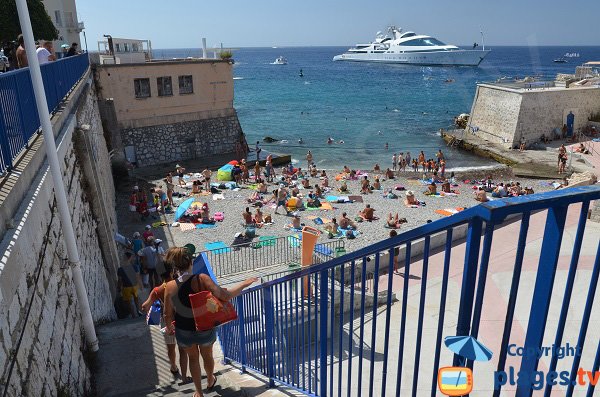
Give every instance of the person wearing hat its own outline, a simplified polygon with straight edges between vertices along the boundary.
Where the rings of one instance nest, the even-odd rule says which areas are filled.
[[[147,225],[145,226],[145,230],[143,233],[143,240],[147,243],[148,243],[149,237],[153,237],[154,235],[151,229],[152,229],[151,225]]]
[[[144,248],[144,243],[139,232],[135,232],[133,235],[132,242],[132,248],[134,253],[136,253],[140,251],[140,250]],[[141,269],[141,264],[140,259],[138,255],[135,255],[135,259],[134,264],[136,268],[136,272],[138,273],[138,278],[139,278]],[[138,284],[141,284],[141,280],[142,279],[138,279]]]
[[[408,207],[418,206],[420,203],[416,199],[413,191],[409,190],[406,193],[405,205]]]

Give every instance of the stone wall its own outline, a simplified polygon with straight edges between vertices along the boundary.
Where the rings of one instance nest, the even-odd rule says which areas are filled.
[[[67,256],[50,173],[46,161],[41,165],[28,164],[39,168],[29,181],[16,181],[27,183],[29,187],[23,198],[11,198],[9,193],[6,199],[19,200],[19,204],[0,243],[1,260],[0,265],[0,368],[0,393],[6,391],[8,396],[79,396],[88,394],[91,388],[91,374],[85,359],[85,344],[79,305]],[[90,202],[98,199],[91,192],[103,191],[103,196],[114,194],[107,190],[112,184],[112,177],[98,119],[95,97],[90,90],[91,81],[86,77],[73,92],[63,111],[54,117],[52,125],[59,128],[57,140],[58,152],[78,247],[85,284],[94,321],[100,323],[115,319],[113,300],[109,286],[113,281],[103,250],[115,241],[101,241],[100,235],[101,224],[108,224],[115,219],[113,204],[109,200],[108,219],[98,219]],[[82,123],[93,123],[88,133],[100,134],[96,141],[95,154],[75,138],[76,126]],[[83,168],[88,156],[96,159],[96,167],[109,171],[97,174],[100,185],[90,188],[98,182],[87,177]],[[31,159],[44,150],[40,135],[29,150]]]
[[[517,122],[521,104],[521,94],[512,91],[497,89],[493,87],[478,85],[475,99],[473,103],[469,124],[477,129],[476,134],[482,138],[492,142],[501,143],[512,142],[512,137],[517,126]]]
[[[124,146],[134,146],[137,166],[142,167],[155,164],[173,162],[192,159],[196,159],[216,154],[236,152],[241,148],[245,147],[246,143],[236,112],[232,109],[229,116],[145,127],[126,129],[122,130],[121,137]]]
[[[600,111],[600,88],[576,88],[562,89],[558,88],[523,90],[482,84],[478,85],[477,94],[472,107],[469,123],[472,127],[477,127],[477,135],[486,140],[497,143],[504,144],[508,148],[517,146],[522,136],[528,144],[539,142],[542,135],[551,137],[554,129],[559,128],[565,123],[567,114],[571,111],[575,114],[575,131],[586,125],[590,114]]]

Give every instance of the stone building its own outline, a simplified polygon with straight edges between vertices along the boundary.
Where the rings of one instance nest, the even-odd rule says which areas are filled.
[[[550,138],[567,122],[567,115],[572,112],[575,117],[573,129],[577,132],[588,123],[588,119],[592,114],[600,112],[600,87],[547,87],[533,83],[520,85],[512,84],[478,84],[476,93],[471,112],[467,133],[474,133],[479,137],[491,142],[502,144],[509,148],[518,146],[522,137],[528,145],[540,141],[543,135]]]
[[[217,155],[227,155],[240,156],[245,154],[247,146],[233,103],[233,90],[232,65],[230,61],[211,59],[183,59],[133,63],[95,65],[95,75],[104,126],[110,135],[110,140],[116,159],[124,159],[140,167]]]

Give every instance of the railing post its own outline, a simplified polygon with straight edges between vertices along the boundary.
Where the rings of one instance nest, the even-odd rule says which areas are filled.
[[[8,131],[5,124],[4,119],[3,111],[4,110],[0,109],[0,148],[2,156],[2,162],[5,167],[2,171],[3,173],[4,171],[9,172],[12,168],[12,162],[13,158],[11,153],[10,146],[8,138]]]
[[[320,344],[320,356],[319,397],[327,397],[327,345],[328,337],[327,333],[328,313],[327,307],[328,305],[328,270],[322,270],[320,273],[320,283],[319,288],[320,300],[319,304],[320,316],[319,332]]]
[[[263,290],[263,306],[265,311],[266,339],[267,361],[267,372],[266,374],[269,379],[269,388],[275,387],[274,378],[274,361],[275,363],[274,335],[273,331],[275,327],[274,320],[275,311],[274,310],[274,304],[272,296],[272,287],[268,287]]]
[[[553,287],[567,211],[566,206],[548,208],[536,280],[534,290],[524,346],[524,352],[536,351],[542,344]],[[534,354],[524,354],[521,363],[520,372],[531,375],[537,369],[538,359]],[[528,382],[524,384],[517,384],[516,397],[529,397],[532,393],[532,383]]]
[[[459,308],[457,328],[457,335],[461,336],[469,334],[475,291],[475,286],[477,273],[479,250],[482,228],[482,222],[481,218],[475,218],[469,223],[466,241],[466,251]],[[454,366],[459,366],[460,356],[454,355]]]
[[[246,373],[246,369],[245,365],[247,361],[246,339],[245,332],[245,326],[244,304],[244,300],[241,296],[237,298],[236,305],[237,306],[239,335],[240,347],[241,373]],[[246,295],[243,297],[248,297],[251,295]]]

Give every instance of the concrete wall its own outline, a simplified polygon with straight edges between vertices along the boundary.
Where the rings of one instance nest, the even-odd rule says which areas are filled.
[[[190,121],[190,117],[185,115],[195,115],[207,112],[224,110],[233,108],[233,90],[232,67],[228,62],[219,60],[192,60],[188,61],[168,61],[137,64],[105,65],[96,68],[100,99],[113,98],[118,123],[120,128],[136,128],[167,123],[161,120],[165,116],[174,117],[168,123]],[[149,78],[151,90],[151,98],[135,98],[134,79]],[[172,76],[173,96],[158,96],[157,77]],[[180,94],[178,79],[182,75],[192,75],[193,85],[193,94]]]
[[[600,88],[556,88],[524,90],[482,84],[477,87],[477,93],[471,111],[470,125],[478,128],[477,135],[484,139],[510,147],[517,145],[523,135],[528,144],[539,142],[542,134],[551,137],[554,129],[562,127],[566,122],[566,117],[570,110],[575,114],[575,123],[574,127],[576,131],[585,125],[590,114],[600,110]]]
[[[28,186],[25,190],[17,189],[6,191],[2,205],[17,205],[10,218],[3,217],[0,222],[9,226],[2,234],[0,270],[0,334],[0,393],[6,389],[8,396],[26,396],[87,395],[91,389],[90,371],[86,363],[80,308],[73,283],[54,194],[52,179],[46,162],[35,162],[38,157],[44,158],[43,137],[38,135],[20,165],[24,170],[13,181],[15,186]],[[89,74],[72,93],[62,110],[53,119],[63,179],[67,194],[81,261],[81,265],[94,321],[100,323],[115,319],[110,284],[114,284],[112,264],[107,261],[111,251],[115,252],[114,241],[105,235],[115,218],[113,201],[108,200],[102,216],[96,213],[95,201],[106,200],[111,194],[112,178],[98,114]],[[85,163],[98,169],[97,178],[88,178]],[[89,137],[87,145],[81,138],[81,134],[96,134],[100,137]],[[89,122],[91,128],[81,130],[76,127]]]

